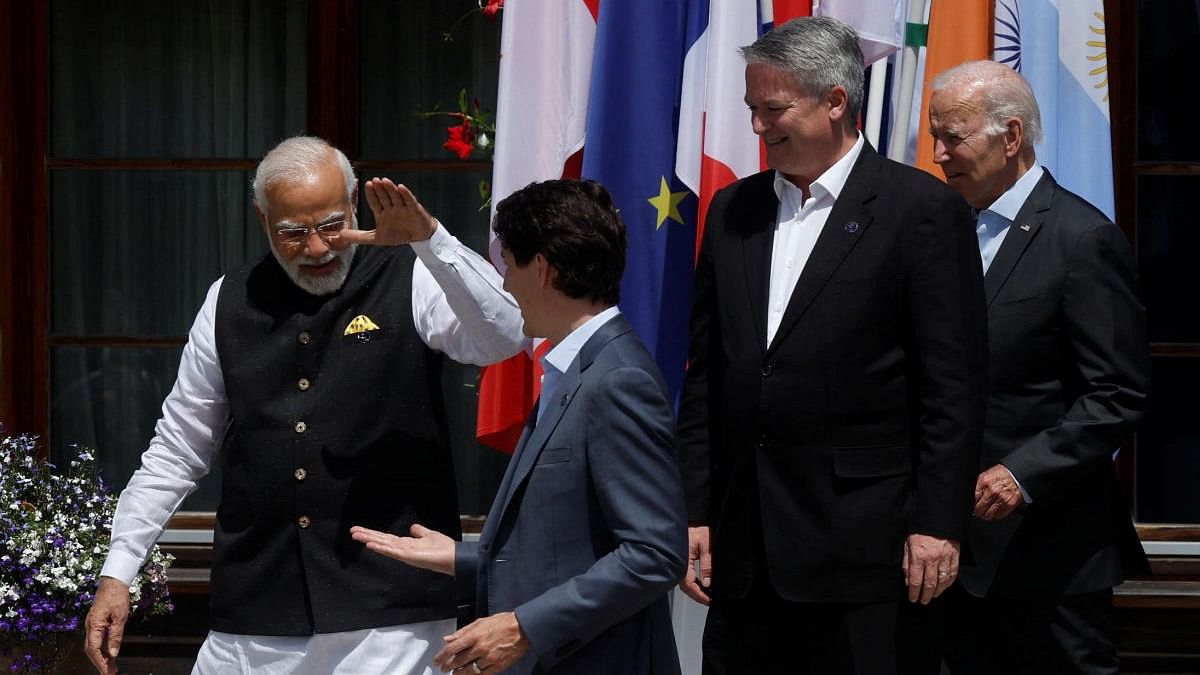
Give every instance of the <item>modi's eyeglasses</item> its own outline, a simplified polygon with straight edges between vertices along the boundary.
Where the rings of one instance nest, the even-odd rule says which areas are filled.
[[[276,228],[275,233],[280,243],[290,247],[298,247],[303,246],[310,236],[310,233],[315,232],[326,244],[330,244],[339,237],[347,223],[345,219],[331,222],[323,223],[314,227],[306,226],[292,225]]]

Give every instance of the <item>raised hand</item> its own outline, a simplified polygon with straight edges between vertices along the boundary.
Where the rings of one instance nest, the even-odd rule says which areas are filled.
[[[430,215],[407,187],[393,183],[390,179],[376,177],[366,182],[365,189],[368,204],[374,214],[376,225],[375,230],[342,230],[341,237],[346,243],[382,245],[397,245],[430,239],[437,227],[437,221]]]

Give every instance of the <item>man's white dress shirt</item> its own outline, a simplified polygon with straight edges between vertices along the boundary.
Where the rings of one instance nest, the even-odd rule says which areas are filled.
[[[802,190],[777,171],[775,176],[774,187],[779,203],[771,256],[769,298],[767,313],[767,346],[773,341],[793,291],[837,198],[844,186],[849,174],[860,154],[864,144],[864,137],[860,134],[852,148],[809,186],[810,198],[804,199]]]
[[[129,583],[175,511],[213,464],[229,411],[215,340],[214,320],[221,279],[213,283],[190,331],[182,356],[176,383],[163,404],[163,412],[139,467],[121,495],[114,519],[111,549],[100,574]],[[416,332],[428,346],[460,362],[484,365],[516,354],[524,344],[520,311],[494,267],[439,225],[429,240],[410,244],[416,253],[412,282],[412,311]],[[440,637],[454,631],[455,619],[305,637],[249,636],[211,632],[199,654],[194,673],[387,673],[392,674],[433,673],[429,662],[441,645]]]

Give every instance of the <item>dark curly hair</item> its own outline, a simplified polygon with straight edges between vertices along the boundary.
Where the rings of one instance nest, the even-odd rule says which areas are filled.
[[[621,280],[625,264],[627,238],[624,223],[608,191],[599,182],[588,180],[562,179],[532,183],[507,197],[498,204],[493,229],[502,246],[508,250],[516,264],[523,267],[537,254],[541,253],[558,272],[554,287],[572,299],[585,298],[613,306],[619,301]]]

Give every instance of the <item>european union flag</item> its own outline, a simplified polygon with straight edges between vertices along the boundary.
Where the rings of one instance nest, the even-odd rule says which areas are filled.
[[[656,359],[673,396],[677,396],[684,374],[695,250],[696,199],[674,176],[683,62],[686,50],[687,3],[683,0],[603,0],[598,17],[582,175],[602,182],[611,192],[627,226],[629,247],[619,306]]]

